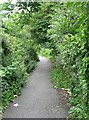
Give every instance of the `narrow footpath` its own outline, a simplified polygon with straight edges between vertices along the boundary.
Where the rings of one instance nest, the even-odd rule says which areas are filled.
[[[26,86],[23,88],[22,95],[17,97],[13,103],[12,101],[6,110],[3,115],[3,118],[66,118],[66,117],[68,114],[69,106],[68,108],[67,104],[61,104],[62,102],[61,95],[58,95],[57,91],[53,88],[53,84],[51,82],[50,78],[50,74],[51,64],[49,60],[45,58],[41,57],[40,56],[40,61],[37,66],[37,67],[33,72],[28,79]],[[16,103],[19,105],[17,107],[13,105]]]

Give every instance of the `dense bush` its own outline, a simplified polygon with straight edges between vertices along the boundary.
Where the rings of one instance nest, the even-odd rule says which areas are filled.
[[[52,60],[52,65],[51,76],[52,80],[51,80],[53,83],[55,88],[64,88],[69,90],[69,82],[70,84],[69,79],[69,74],[67,73],[66,72],[63,68],[63,66],[60,61],[59,57],[55,58],[52,58],[51,62]]]
[[[57,62],[53,64],[55,64],[56,68],[54,66],[52,74],[53,73],[52,77],[54,82],[56,83],[57,87],[61,87],[60,83],[61,84],[65,84],[65,82],[67,87],[68,85],[71,92],[71,96],[70,103],[72,104],[72,108],[70,110],[70,117],[73,118],[88,118],[89,114],[89,101],[88,96],[89,82],[89,41],[87,35],[88,37],[87,21],[89,20],[88,15],[88,3],[78,3],[74,2],[76,3],[58,3],[54,8],[54,10],[55,12],[51,21],[51,28],[48,32],[52,41],[53,41],[56,47],[55,49],[59,52],[55,55],[56,54],[52,54],[55,56],[57,55],[58,57],[56,59]],[[63,77],[62,73],[63,75],[64,73],[64,79]],[[69,78],[69,82],[68,80],[67,78]]]
[[[52,57],[51,54],[51,49],[45,48],[41,48],[39,54],[39,55],[43,56],[47,58],[51,58]]]
[[[27,73],[30,73],[33,69],[34,71],[35,65],[36,67],[36,62],[40,60],[39,59],[38,56],[36,52],[33,48],[29,48],[27,51],[28,54],[24,61],[24,63],[27,69],[26,68]]]
[[[3,70],[5,75],[2,78],[2,85],[3,89],[2,93],[3,97],[2,95],[3,100],[2,103],[3,103],[3,107],[6,107],[10,101],[14,98],[14,95],[19,95],[21,93],[21,89],[26,82],[27,77],[27,73],[29,73],[34,69],[36,65],[36,61],[38,60],[38,57],[36,53],[33,49],[34,48],[29,48],[29,52],[25,47],[25,43],[23,42],[24,40],[19,39],[15,37],[13,37],[5,33],[2,36],[2,63],[3,67],[2,70]],[[23,62],[27,59],[28,59],[28,62],[27,63]],[[29,41],[28,44],[29,46]]]
[[[22,13],[16,12],[17,13],[12,13],[5,21],[6,14],[2,19],[3,21],[1,26],[2,26],[1,30],[3,31],[0,34],[2,42],[2,51],[1,49],[2,57],[2,68],[0,72],[1,72],[2,80],[2,104],[3,108],[6,108],[9,103],[9,102],[13,100],[15,95],[19,95],[21,94],[21,90],[24,85],[25,85],[27,77],[28,77],[28,73],[29,73],[35,68],[36,64],[39,59],[37,54],[36,52],[37,48],[35,47],[35,43],[30,37],[29,25],[23,24],[23,20],[19,25],[17,22],[20,22],[18,21],[22,19],[20,18],[23,14],[23,11]],[[26,17],[25,15],[24,18]],[[22,28],[23,25],[23,30]]]
[[[49,36],[47,35],[47,31],[49,27],[50,24],[49,20],[50,22],[52,10],[51,7],[52,7],[52,3],[46,2],[43,3],[41,3],[40,10],[34,13],[31,18],[30,20],[31,24],[30,24],[31,38],[37,42],[39,44],[45,44],[45,42],[49,42]]]

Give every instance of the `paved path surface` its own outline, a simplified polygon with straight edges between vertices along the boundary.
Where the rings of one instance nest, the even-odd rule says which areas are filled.
[[[50,70],[51,66],[50,61],[42,57],[40,57],[41,61],[39,62],[37,67],[30,76],[26,85],[22,92],[22,95],[16,98],[14,102],[12,102],[5,112],[4,111],[3,118],[65,118],[67,116],[68,112],[68,106],[66,105],[61,104],[62,101],[61,100],[57,93],[57,92],[53,87],[52,83],[50,81]],[[18,103],[19,106],[17,107],[13,107],[14,103]]]

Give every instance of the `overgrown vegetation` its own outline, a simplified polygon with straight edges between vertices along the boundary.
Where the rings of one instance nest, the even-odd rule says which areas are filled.
[[[51,72],[52,80],[54,84],[55,88],[64,88],[69,89],[71,93],[71,97],[70,102],[72,106],[70,110],[70,119],[81,118],[89,118],[89,37],[88,39],[89,33],[89,29],[88,25],[89,19],[89,2],[71,2],[63,3],[57,2],[51,3],[45,2],[41,3],[33,2],[27,3],[18,3],[18,9],[9,3],[4,4],[2,8],[5,10],[9,10],[8,13],[5,13],[3,18],[1,35],[2,41],[2,47],[1,51],[3,60],[2,61],[3,66],[1,71],[0,69],[0,75],[2,75],[3,98],[3,106],[6,107],[16,94],[20,94],[22,86],[26,83],[27,76],[35,67],[38,60],[37,52],[45,56],[51,58],[53,67]]]
[[[40,55],[50,59],[52,57],[51,54],[51,50],[47,48],[41,48],[39,54]]]
[[[52,60],[52,66],[51,75],[52,81],[54,85],[54,88],[62,88],[69,89],[69,85],[70,81],[69,80],[69,74],[67,74],[65,70],[64,70],[62,65],[61,64],[59,58],[52,58],[51,62]]]
[[[24,85],[25,85],[26,81],[27,78],[30,72],[35,68],[36,64],[39,59],[37,53],[36,54],[37,48],[35,47],[36,45],[36,43],[31,39],[30,34],[29,28],[28,21],[26,21],[28,19],[28,15],[26,15],[25,10],[22,9],[21,13],[20,13],[16,11],[12,11],[12,13],[10,14],[5,14],[4,13],[5,17],[3,16],[2,26],[1,30],[2,28],[1,36],[0,34],[2,41],[2,66],[3,66],[1,70],[0,70],[2,77],[2,104],[4,109],[6,108],[9,103],[9,102],[13,100],[15,95],[19,95],[21,94],[21,90]],[[22,16],[25,21],[25,22],[21,21],[22,18]],[[30,15],[29,18],[30,20]],[[5,8],[5,5],[4,6]],[[8,19],[5,19],[6,18]]]
[[[58,3],[54,8],[55,13],[54,14],[51,21],[51,29],[48,31],[56,47],[56,51],[58,51],[54,56],[58,55],[55,58],[53,64],[52,76],[54,83],[58,88],[61,87],[68,87],[69,90],[70,88],[71,93],[71,97],[70,102],[72,106],[72,107],[70,110],[70,118],[89,118],[89,98],[88,94],[89,84],[89,43],[88,35],[89,36],[88,32],[87,21],[89,20],[88,9],[89,6],[88,3],[78,3],[74,2],[76,3],[68,3],[64,4],[62,3]]]

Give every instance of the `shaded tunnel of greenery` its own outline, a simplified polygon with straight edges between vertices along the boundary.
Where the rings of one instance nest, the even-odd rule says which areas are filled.
[[[69,111],[70,115],[69,117],[73,119],[78,118],[89,118],[89,2],[69,2],[65,3],[55,2],[42,2],[44,3],[36,2],[29,2],[28,4],[25,2],[19,2],[15,6],[9,2],[8,3],[4,3],[0,5],[1,13],[0,15],[2,19],[0,25],[1,23],[0,34],[1,40],[0,42],[2,46],[0,49],[0,53],[2,56],[2,63],[0,71],[0,75],[2,78],[2,105],[4,110],[14,98],[15,95],[20,95],[22,87],[24,87],[27,78],[29,74],[36,67],[36,63],[39,61],[38,54],[43,55],[51,59],[52,63],[52,68],[51,75],[53,83],[56,88],[63,88],[68,89],[70,93],[70,97],[69,101],[72,106]]]

